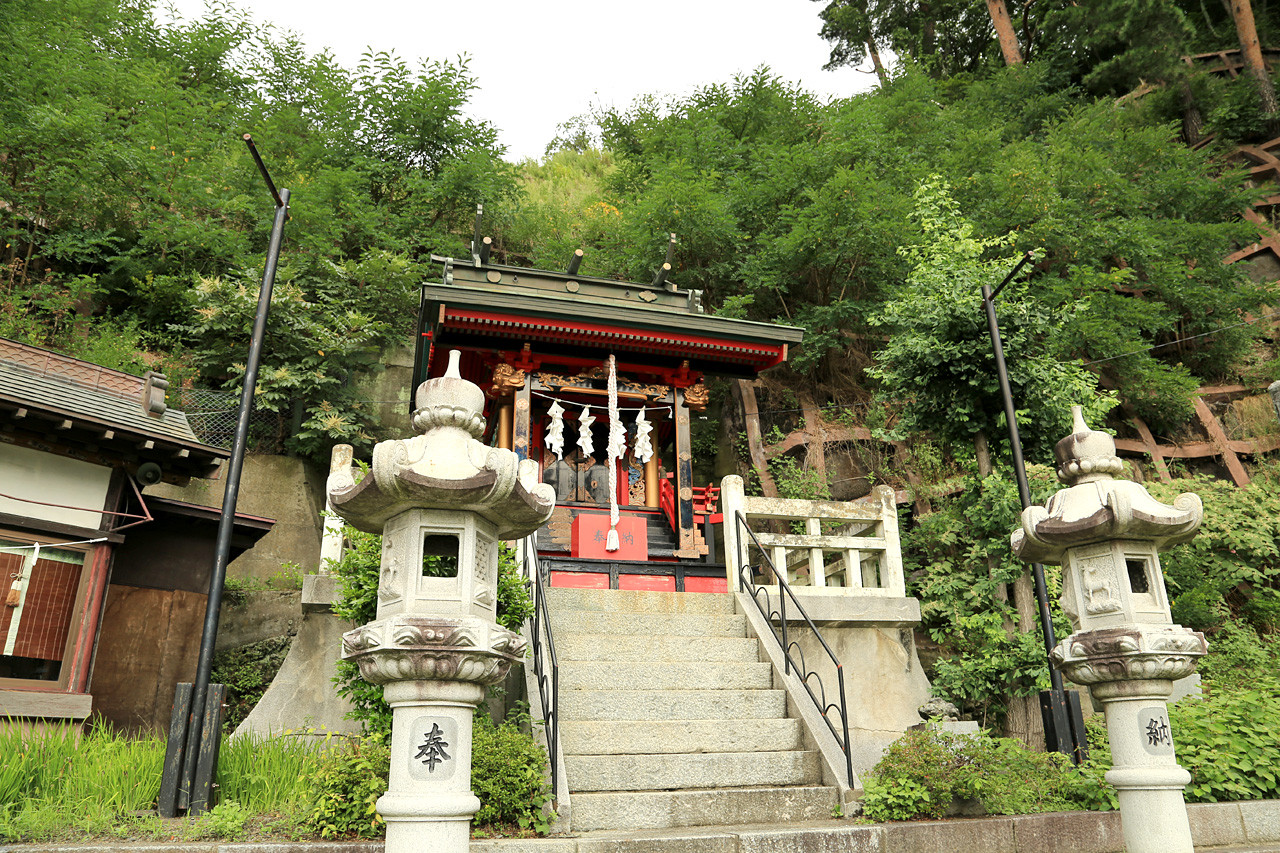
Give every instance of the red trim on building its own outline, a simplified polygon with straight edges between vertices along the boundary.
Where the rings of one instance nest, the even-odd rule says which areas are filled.
[[[755,366],[761,370],[781,363],[786,357],[786,345],[751,345],[724,338],[637,330],[633,328],[593,323],[535,318],[492,312],[450,308],[441,305],[441,327],[474,330],[484,329],[506,331],[529,339],[575,344],[587,341],[624,344],[632,351],[683,357],[694,356]]]

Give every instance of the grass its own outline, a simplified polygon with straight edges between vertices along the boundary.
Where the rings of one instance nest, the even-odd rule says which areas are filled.
[[[309,779],[319,768],[319,746],[287,733],[283,736],[266,738],[250,734],[232,741],[224,740],[218,763],[219,796],[224,801],[234,801],[255,813],[283,811],[302,805],[310,793]]]
[[[0,841],[68,841],[91,838],[186,841],[206,838],[299,837],[298,819],[309,794],[309,780],[318,767],[320,751],[310,741],[292,737],[246,738],[223,742],[218,779],[220,804],[201,818],[165,820],[154,813],[165,749],[165,738],[158,734],[128,736],[102,726],[82,735],[73,728],[50,728],[38,732],[24,731],[17,725],[0,726]]]

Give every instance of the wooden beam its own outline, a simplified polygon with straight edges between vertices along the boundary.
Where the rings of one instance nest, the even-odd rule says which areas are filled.
[[[1212,443],[1216,446],[1233,480],[1237,486],[1242,487],[1250,483],[1250,478],[1233,450],[1222,426],[1209,409],[1203,399],[1197,396],[1194,400],[1195,412],[1208,433]]]
[[[689,410],[685,398],[685,389],[676,388],[674,409],[675,421],[675,464],[676,514],[678,545],[674,555],[686,559],[696,559],[706,554],[705,545],[699,547],[698,536],[694,520],[692,484],[692,451]]]
[[[1141,450],[1149,454],[1159,477],[1164,482],[1171,482],[1172,477],[1164,461],[1165,456],[1145,422],[1139,417],[1133,407],[1127,404],[1123,407],[1126,414],[1136,427],[1142,440]]]
[[[532,429],[531,416],[531,382],[526,381],[514,394],[515,401],[514,406],[512,432],[513,449],[520,460],[529,458],[530,453]]]

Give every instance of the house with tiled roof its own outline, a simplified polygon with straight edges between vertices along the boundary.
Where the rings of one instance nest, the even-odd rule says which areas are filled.
[[[130,375],[8,339],[0,342],[0,718],[79,723],[92,714],[123,728],[154,727],[167,720],[174,682],[191,680],[200,639],[218,511],[143,494],[143,487],[162,482],[183,486],[193,478],[216,477],[229,451],[200,441],[184,414],[166,405],[167,380],[160,374]],[[239,515],[232,547],[236,553],[248,549],[271,528],[272,520]]]

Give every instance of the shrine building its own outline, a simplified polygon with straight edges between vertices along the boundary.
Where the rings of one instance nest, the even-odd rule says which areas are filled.
[[[422,287],[413,387],[444,372],[450,350],[461,350],[461,375],[486,390],[488,442],[539,463],[541,479],[556,488],[557,510],[538,536],[538,548],[550,571],[552,586],[685,591],[725,591],[725,578],[710,525],[720,521],[715,505],[718,487],[695,480],[690,420],[708,406],[707,377],[748,379],[787,360],[789,348],[801,341],[801,329],[705,314],[697,291],[681,289],[667,280],[671,255],[649,285],[577,275],[580,250],[566,272],[520,268],[489,262],[487,237],[470,260],[432,256],[443,268],[442,282]]]

